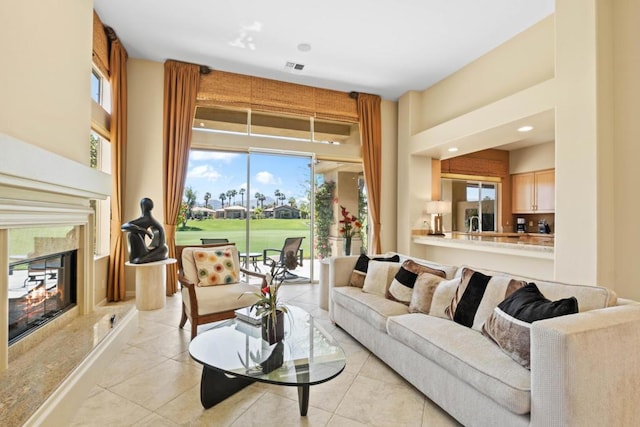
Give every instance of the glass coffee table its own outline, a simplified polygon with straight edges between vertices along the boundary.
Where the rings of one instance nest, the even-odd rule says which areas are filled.
[[[306,417],[309,401],[309,386],[325,382],[337,376],[344,370],[346,361],[344,352],[335,339],[315,323],[313,317],[299,307],[288,306],[289,312],[285,317],[285,337],[281,342],[271,345],[262,339],[261,328],[235,318],[217,324],[212,328],[196,336],[190,343],[189,351],[192,358],[203,365],[201,384],[201,404],[207,409],[254,382],[262,382],[285,386],[294,386],[298,388],[300,414]]]

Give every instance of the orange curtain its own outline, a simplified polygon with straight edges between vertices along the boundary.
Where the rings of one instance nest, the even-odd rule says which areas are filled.
[[[371,253],[377,254],[381,253],[380,230],[381,184],[381,158],[382,154],[381,119],[381,100],[380,96],[365,94],[358,94],[357,100],[357,104],[362,142],[362,148],[365,182],[366,182],[369,211],[373,227],[370,248]]]
[[[126,69],[127,53],[119,40],[115,39],[111,41],[109,68],[111,72],[111,85],[112,105],[110,135],[112,164],[111,224],[110,254],[107,293],[108,301],[123,301],[126,297],[126,288],[124,271],[126,254],[121,228],[124,209],[124,200],[127,140],[127,82]]]
[[[180,207],[182,201],[192,133],[192,124],[194,117],[199,78],[199,66],[168,60],[165,65],[164,100],[164,122],[163,137],[164,143],[163,164],[165,172],[163,180],[164,208],[164,225],[167,243],[169,250],[169,257],[175,258],[176,254],[175,243],[176,226]],[[176,264],[169,264],[167,268],[167,275],[166,292],[168,296],[177,292],[177,269]]]

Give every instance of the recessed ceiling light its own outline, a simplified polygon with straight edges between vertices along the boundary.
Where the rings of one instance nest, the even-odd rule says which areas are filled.
[[[456,147],[450,147],[452,148],[448,148],[448,152],[457,152],[458,150],[458,148]]]
[[[309,52],[311,49],[311,45],[307,43],[300,43],[297,47],[298,50],[302,52]]]
[[[517,129],[520,132],[528,132],[532,130],[533,128],[533,126],[526,125],[528,126],[523,126]]]

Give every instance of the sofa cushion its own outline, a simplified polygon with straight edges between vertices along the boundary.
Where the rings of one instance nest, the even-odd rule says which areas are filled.
[[[480,331],[483,323],[492,313],[494,308],[508,296],[516,290],[524,286],[526,282],[513,279],[511,276],[501,275],[489,276],[469,268],[462,269],[461,280],[454,297],[446,311],[450,319],[457,323]]]
[[[442,277],[427,272],[423,272],[418,274],[414,284],[409,305],[409,311],[413,313],[420,313],[427,314],[430,312],[433,298],[435,292],[440,283],[444,280]]]
[[[530,324],[536,321],[559,316],[578,313],[578,304],[575,297],[568,298],[555,301],[550,301],[542,294],[534,283],[530,283],[514,292],[496,307],[483,326],[482,333],[498,345],[502,350],[516,361],[526,368],[530,368]]]
[[[396,274],[390,285],[386,295],[387,298],[409,305],[417,278],[420,273],[429,273],[432,275],[442,278],[446,278],[446,273],[443,271],[419,264],[411,259],[403,261],[401,268]]]
[[[354,269],[351,275],[349,286],[353,286],[355,287],[362,288],[367,274],[369,262],[372,260],[384,262],[400,262],[400,258],[399,255],[394,255],[386,257],[384,256],[378,256],[371,258],[364,254],[361,254],[356,262]]]
[[[378,330],[386,332],[386,323],[388,317],[408,313],[408,307],[403,304],[386,299],[374,294],[364,293],[361,289],[353,287],[338,287],[332,289],[332,299],[334,303],[343,307],[365,321]]]
[[[387,324],[387,330],[390,336],[427,358],[433,361],[452,374],[514,413],[521,414],[529,414],[531,407],[531,372],[518,364],[480,333],[445,319],[417,313],[389,317]]]
[[[201,315],[224,312],[251,305],[256,302],[258,298],[251,293],[259,293],[260,289],[256,286],[241,282],[233,284],[204,287],[194,287],[198,304],[198,314]],[[188,314],[191,314],[191,309],[188,289],[183,287],[181,291],[184,305]]]
[[[400,270],[402,264],[395,262],[384,262],[372,260],[368,266],[368,270],[362,289],[363,292],[375,294],[385,298],[390,285],[398,271]]]

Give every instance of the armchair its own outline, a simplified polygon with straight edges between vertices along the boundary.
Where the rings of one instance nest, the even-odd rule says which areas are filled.
[[[191,325],[191,340],[197,335],[197,326],[204,324],[235,317],[234,310],[252,305],[258,297],[244,292],[260,292],[260,286],[250,284],[239,281],[240,273],[255,277],[262,278],[261,287],[266,283],[266,275],[241,268],[238,251],[234,243],[224,243],[222,244],[190,245],[176,245],[176,256],[178,264],[178,279],[181,286],[182,303],[182,314],[179,327],[183,328],[188,318]],[[196,260],[196,252],[201,256],[203,251],[215,251],[217,250],[231,252],[233,264],[229,277],[235,278],[234,282],[227,281],[223,284],[210,285],[204,286],[206,277],[200,277],[199,271]]]
[[[280,279],[295,278],[297,276],[289,271],[287,267],[286,259],[287,253],[293,253],[297,261],[297,266],[303,266],[303,249],[301,248],[302,240],[306,237],[289,237],[285,239],[282,249],[267,248],[263,250],[263,264],[271,266],[274,262],[276,267],[282,267],[283,269]],[[276,255],[269,255],[269,252],[276,252]]]

